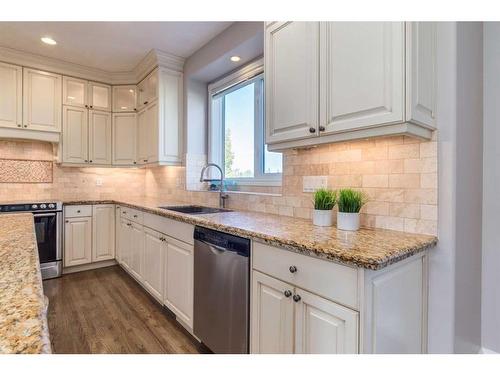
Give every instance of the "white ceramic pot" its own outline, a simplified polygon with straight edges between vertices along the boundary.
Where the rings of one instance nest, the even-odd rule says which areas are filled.
[[[337,228],[343,230],[351,231],[355,231],[359,229],[360,227],[360,218],[359,213],[355,213],[337,212]]]
[[[325,227],[334,225],[333,224],[333,211],[331,210],[320,210],[314,209],[313,214],[313,224],[317,226],[321,226]]]

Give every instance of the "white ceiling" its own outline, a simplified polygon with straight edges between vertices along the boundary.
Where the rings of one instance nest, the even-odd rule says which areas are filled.
[[[232,22],[0,22],[0,46],[37,54],[111,72],[131,71],[151,49],[156,49],[185,58],[189,56],[225,29],[230,26]],[[53,46],[47,45],[40,41],[41,36],[49,36],[57,41],[57,45]]]

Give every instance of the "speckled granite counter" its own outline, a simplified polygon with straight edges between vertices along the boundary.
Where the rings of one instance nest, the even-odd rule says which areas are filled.
[[[382,268],[418,253],[426,250],[435,245],[437,241],[437,237],[379,229],[371,229],[363,228],[356,232],[350,232],[338,230],[334,227],[319,227],[312,225],[311,221],[275,215],[243,211],[228,212],[212,214],[194,215],[184,214],[157,208],[161,206],[178,205],[183,203],[175,202],[168,202],[147,198],[115,201],[111,200],[103,201],[79,201],[63,202],[67,205],[85,204],[114,203],[189,223],[226,232],[284,248],[333,261],[374,270]]]
[[[32,214],[10,214],[0,215],[0,353],[51,353],[47,322],[45,311],[45,304],[39,262],[37,244],[35,234]]]

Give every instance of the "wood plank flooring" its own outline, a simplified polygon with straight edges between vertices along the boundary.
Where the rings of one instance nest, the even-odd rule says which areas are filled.
[[[44,281],[44,292],[49,299],[48,321],[53,353],[117,353],[199,353],[207,351],[182,328],[178,322],[128,275],[118,266],[94,270],[65,275],[61,278]]]

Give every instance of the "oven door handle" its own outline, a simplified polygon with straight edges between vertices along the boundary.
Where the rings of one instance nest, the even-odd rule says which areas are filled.
[[[56,213],[42,213],[40,214],[34,214],[34,217],[50,217],[55,216],[58,214]]]

